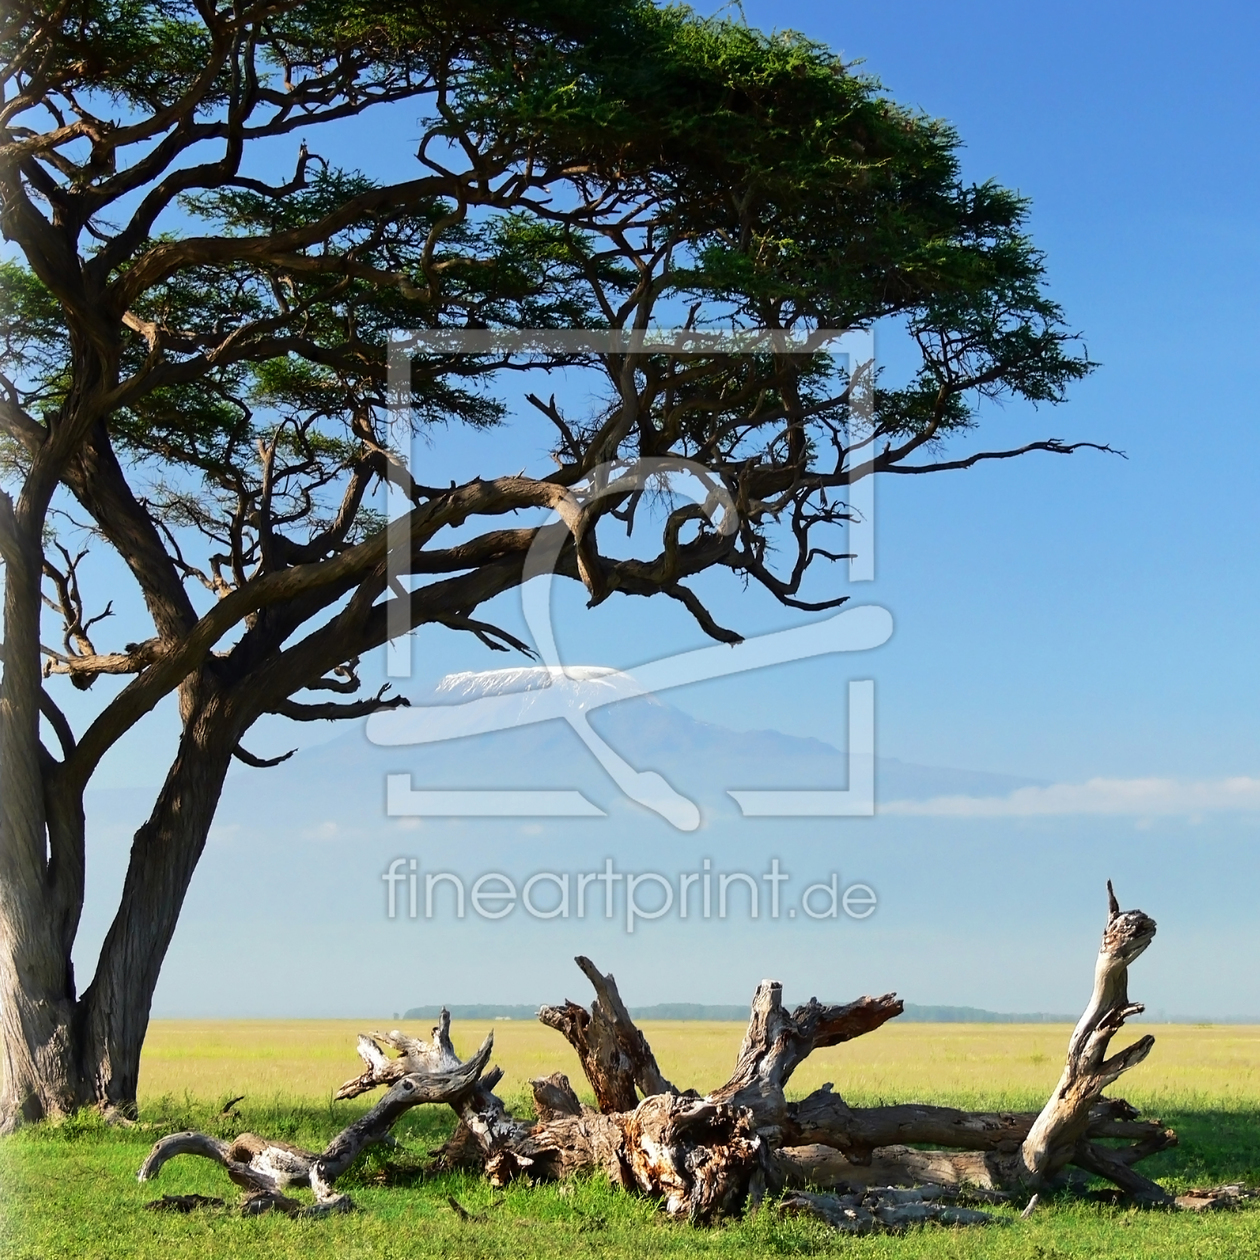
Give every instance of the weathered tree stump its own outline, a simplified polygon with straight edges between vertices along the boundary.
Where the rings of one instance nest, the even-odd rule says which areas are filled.
[[[1022,1143],[1014,1174],[1034,1189],[1045,1183],[1070,1162],[1114,1181],[1131,1194],[1163,1202],[1171,1201],[1166,1192],[1130,1170],[1122,1155],[1084,1140],[1093,1103],[1121,1074],[1145,1060],[1154,1044],[1154,1037],[1146,1035],[1110,1058],[1105,1058],[1111,1041],[1129,1016],[1142,1013],[1144,1006],[1129,1003],[1127,993],[1128,966],[1147,948],[1155,934],[1157,924],[1140,910],[1121,912],[1111,881],[1107,883],[1109,914],[1096,965],[1093,995],[1070,1040],[1065,1068],[1058,1085]]]
[[[992,1218],[959,1203],[995,1204],[1068,1183],[1070,1167],[1109,1180],[1141,1205],[1173,1205],[1173,1198],[1132,1166],[1177,1142],[1175,1133],[1102,1091],[1148,1055],[1154,1040],[1147,1036],[1107,1058],[1109,1043],[1128,1017],[1144,1009],[1127,998],[1127,969],[1153,939],[1156,924],[1140,911],[1121,912],[1109,882],[1109,909],[1090,1003],[1072,1035],[1061,1080],[1041,1112],[973,1112],[915,1103],[866,1108],[849,1106],[830,1084],[793,1103],[784,1094],[792,1073],[815,1050],[873,1032],[904,1009],[894,994],[828,1006],[814,999],[788,1013],[778,981],[763,981],[754,995],[749,1022],[730,1080],[706,1096],[670,1084],[621,999],[615,981],[582,956],[575,960],[596,990],[589,1010],[573,1002],[540,1010],[539,1019],[570,1041],[599,1107],[585,1107],[563,1073],[532,1080],[536,1118],[514,1118],[494,1092],[502,1072],[488,1066],[492,1036],[467,1063],[456,1056],[445,1009],[427,1042],[394,1031],[358,1037],[365,1072],[341,1085],[337,1098],[351,1098],[382,1085],[389,1089],[380,1102],[317,1154],[245,1134],[229,1143],[197,1133],[174,1134],[157,1143],[139,1174],[148,1180],[175,1154],[213,1158],[250,1194],[245,1210],[302,1210],[283,1190],[304,1184],[315,1193],[315,1212],[344,1210],[352,1204],[332,1186],[368,1144],[384,1140],[399,1116],[420,1102],[442,1102],[460,1117],[456,1133],[437,1154],[440,1167],[480,1167],[495,1186],[522,1176],[544,1181],[599,1170],[617,1187],[658,1199],[670,1215],[703,1224],[736,1214],[768,1193],[787,1192],[781,1210],[809,1213],[853,1234],[920,1223],[979,1224]],[[1214,1205],[1230,1197],[1212,1190],[1200,1197]]]

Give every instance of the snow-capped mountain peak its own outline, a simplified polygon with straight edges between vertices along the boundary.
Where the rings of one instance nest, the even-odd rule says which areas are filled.
[[[435,694],[452,700],[465,701],[485,696],[504,695],[552,687],[596,684],[595,691],[602,691],[608,687],[628,690],[635,685],[629,676],[611,667],[601,666],[543,666],[539,665],[482,671],[466,671],[446,675],[436,685]]]

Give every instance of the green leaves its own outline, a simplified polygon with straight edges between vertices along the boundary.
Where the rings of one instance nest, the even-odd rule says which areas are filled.
[[[921,362],[909,381],[876,383],[877,431],[903,453],[972,423],[978,398],[1005,395],[1052,403],[1091,368],[1044,288],[1044,260],[1026,234],[1027,203],[996,184],[966,185],[959,176],[957,135],[948,124],[900,106],[824,47],[794,32],[769,33],[642,0],[502,0],[263,2],[248,10],[140,0],[77,0],[45,28],[54,72],[44,91],[50,110],[79,92],[126,105],[118,124],[94,120],[90,159],[40,159],[46,180],[62,179],[64,233],[74,234],[76,198],[90,196],[97,226],[80,268],[131,308],[107,311],[118,341],[98,369],[113,392],[102,421],[121,452],[250,496],[259,483],[261,448],[296,441],[287,484],[322,488],[381,448],[387,406],[408,402],[414,425],[496,426],[508,413],[493,389],[495,373],[538,363],[537,355],[425,355],[412,364],[407,399],[388,398],[387,343],[391,330],[624,328],[688,321],[693,328],[854,328],[895,317],[919,343]],[[587,416],[555,417],[564,477],[614,453],[703,457],[722,477],[761,468],[773,494],[790,485],[806,496],[841,483],[849,408],[845,378],[826,357],[653,355],[634,360],[558,354],[603,373],[603,397]],[[102,344],[102,329],[72,335],[103,302],[67,297],[76,281],[62,264],[57,299],[34,277],[55,272],[6,264],[1,322],[22,405],[55,415],[85,368],[81,346]],[[317,158],[319,124],[409,96],[421,109],[422,159],[391,188]],[[238,174],[253,139],[291,135],[302,124],[297,171],[263,181]],[[179,204],[184,218],[159,230],[156,210],[118,231],[104,226],[116,179],[147,204]],[[170,174],[165,165],[197,136],[224,147],[220,161]],[[153,147],[124,174],[111,174],[125,150],[109,147],[123,122]],[[49,16],[27,8],[3,30],[11,52]]]

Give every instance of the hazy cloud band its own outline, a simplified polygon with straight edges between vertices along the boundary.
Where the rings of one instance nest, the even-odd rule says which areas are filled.
[[[923,800],[896,800],[876,805],[879,814],[950,817],[1020,817],[1064,815],[1108,815],[1147,816],[1260,811],[1260,779],[1245,776],[1213,780],[1178,780],[1166,778],[1119,779],[1093,778],[1082,784],[1055,784],[1043,787],[1021,787],[1004,796],[945,795]]]

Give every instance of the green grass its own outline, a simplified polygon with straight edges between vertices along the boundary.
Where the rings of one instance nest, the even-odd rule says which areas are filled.
[[[450,1113],[436,1107],[416,1109],[396,1127],[400,1150],[368,1152],[338,1185],[351,1193],[359,1210],[350,1216],[308,1220],[272,1216],[244,1220],[232,1210],[238,1194],[219,1167],[187,1156],[169,1163],[156,1182],[139,1185],[133,1176],[156,1135],[193,1127],[228,1137],[246,1129],[317,1148],[363,1108],[347,1104],[323,1106],[298,1101],[251,1108],[227,1121],[211,1106],[169,1100],[147,1105],[136,1128],[109,1127],[90,1114],[70,1122],[27,1129],[0,1144],[3,1237],[0,1253],[7,1257],[264,1257],[472,1257],[849,1255],[854,1256],[1051,1257],[1260,1257],[1260,1209],[1198,1216],[1133,1210],[1063,1199],[1042,1205],[1026,1223],[1009,1211],[1001,1227],[965,1230],[926,1228],[898,1238],[846,1239],[811,1221],[780,1217],[773,1208],[717,1229],[701,1230],[669,1221],[651,1204],[608,1188],[599,1177],[566,1186],[516,1186],[499,1193],[475,1175],[424,1176],[426,1156],[451,1130]],[[1173,1188],[1238,1179],[1260,1181],[1260,1109],[1244,1111],[1167,1111],[1163,1118],[1182,1134],[1182,1146],[1145,1165]],[[181,1216],[146,1211],[143,1204],[163,1194],[194,1193],[223,1197],[229,1206]],[[483,1220],[465,1222],[448,1206],[449,1195]]]
[[[1027,1222],[1004,1210],[1001,1226],[960,1230],[927,1227],[898,1237],[846,1238],[813,1221],[782,1217],[772,1206],[742,1220],[706,1231],[670,1221],[653,1205],[590,1178],[568,1185],[516,1185],[501,1193],[476,1176],[423,1174],[428,1153],[448,1135],[454,1119],[447,1108],[418,1107],[395,1127],[400,1149],[369,1151],[339,1183],[359,1206],[352,1215],[320,1219],[242,1218],[234,1209],[239,1193],[218,1166],[185,1156],[168,1163],[157,1181],[139,1186],[134,1175],[156,1136],[193,1127],[226,1137],[247,1130],[317,1149],[369,1104],[265,1091],[271,1076],[240,1047],[276,1044],[263,1035],[220,1037],[217,1065],[206,1061],[204,1077],[215,1085],[195,1094],[197,1054],[169,1028],[154,1049],[185,1047],[169,1057],[190,1089],[163,1097],[144,1092],[137,1127],[110,1127],[90,1113],[66,1123],[34,1126],[0,1142],[0,1256],[32,1260],[49,1257],[259,1258],[388,1257],[606,1257],[785,1256],[993,1257],[1046,1260],[1068,1257],[1151,1260],[1173,1257],[1260,1258],[1260,1208],[1198,1215],[1136,1210],[1065,1198],[1045,1202]],[[1176,1090],[1170,1077],[1134,1072],[1123,1093],[1150,1106],[1180,1133],[1181,1145],[1142,1166],[1173,1189],[1238,1180],[1260,1184],[1260,1101],[1256,1089],[1255,1035],[1190,1029],[1156,1033],[1165,1047],[1184,1039],[1184,1058],[1221,1062]],[[854,1082],[839,1058],[827,1074],[855,1103],[921,1097],[1001,1109],[1029,1105],[1029,1073],[1047,1070],[1020,1030],[964,1030],[921,1025],[900,1030],[882,1065],[848,1063]],[[224,1198],[228,1206],[184,1216],[146,1211],[144,1204],[160,1195],[193,1192]],[[691,1039],[680,1033],[668,1056],[701,1067],[721,1058],[712,1028]],[[510,1082],[534,1074],[532,1030],[521,1029],[521,1063],[502,1053]],[[321,1069],[327,1091],[355,1069],[343,1053]],[[228,1092],[245,1092],[242,1083],[255,1091],[230,1119],[217,1114]],[[572,1070],[567,1049],[555,1037],[546,1070]],[[1004,1039],[1012,1067],[1005,1080],[992,1068]],[[450,1195],[481,1220],[463,1221],[448,1204]],[[519,1114],[528,1114],[519,1083],[508,1092]],[[512,1036],[501,1036],[497,1043],[510,1053]],[[709,1068],[694,1072],[703,1088]]]

